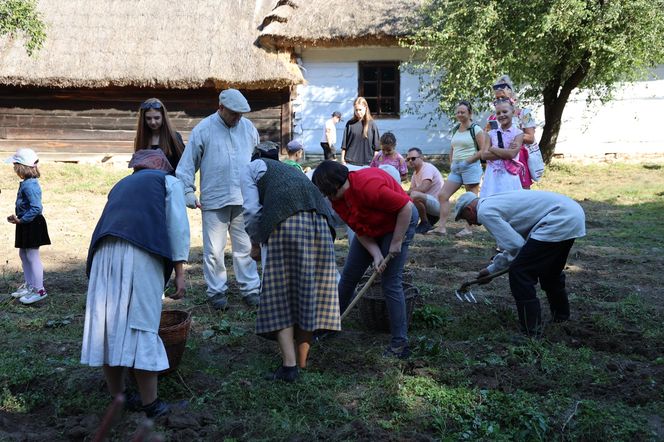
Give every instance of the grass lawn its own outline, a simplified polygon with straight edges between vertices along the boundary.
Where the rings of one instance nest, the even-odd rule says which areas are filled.
[[[184,301],[165,300],[165,308],[191,310],[194,321],[182,363],[176,373],[160,378],[160,396],[167,400],[189,400],[188,411],[157,422],[155,430],[169,440],[456,440],[517,441],[556,440],[614,441],[664,440],[664,295],[662,288],[664,261],[664,172],[662,164],[581,164],[554,162],[537,188],[566,194],[579,201],[586,211],[588,235],[576,242],[568,260],[567,279],[573,318],[565,324],[552,324],[544,307],[545,330],[543,340],[518,340],[516,314],[506,276],[473,290],[478,304],[459,303],[454,290],[487,264],[495,243],[481,227],[464,240],[417,235],[406,271],[419,292],[409,334],[414,355],[408,362],[385,359],[380,356],[390,336],[367,329],[357,309],[344,324],[345,331],[312,347],[310,366],[295,384],[273,383],[262,378],[280,363],[276,344],[254,336],[255,312],[243,306],[231,273],[231,308],[223,314],[207,307],[201,265],[201,214],[190,210],[192,246],[188,268],[188,292]],[[89,440],[110,400],[100,370],[79,365],[86,292],[85,261],[89,239],[111,186],[128,171],[81,165],[46,164],[42,167],[45,215],[53,244],[42,249],[48,298],[41,305],[26,307],[4,294],[0,299],[0,440]],[[20,263],[13,241],[14,227],[8,223],[0,231],[0,247],[6,259],[0,264],[0,293],[9,293],[22,282]],[[18,182],[8,165],[0,180],[0,207],[4,217],[12,213]],[[141,422],[141,413],[126,413],[113,428],[112,440],[127,440]],[[336,242],[339,266],[343,264],[347,243],[344,236]],[[463,226],[451,221],[452,234]]]

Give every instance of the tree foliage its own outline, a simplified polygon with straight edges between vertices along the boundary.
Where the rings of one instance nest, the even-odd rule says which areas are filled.
[[[31,55],[37,50],[41,48],[45,40],[45,26],[38,11],[36,9],[36,0],[0,0],[0,37],[5,35],[12,39],[21,36],[25,38],[25,47],[27,52]]]
[[[501,74],[508,73],[518,87],[519,99],[544,105],[545,124],[540,145],[547,159],[553,154],[564,108],[572,92],[576,90],[588,92],[589,99],[609,100],[617,82],[638,80],[646,76],[649,68],[664,62],[664,0],[455,0],[428,0],[421,9],[421,24],[411,37],[401,43],[412,49],[414,55],[408,67],[421,74],[422,96],[438,103],[437,114],[450,113],[459,99],[472,99],[483,109],[488,109],[492,97],[491,84]]]

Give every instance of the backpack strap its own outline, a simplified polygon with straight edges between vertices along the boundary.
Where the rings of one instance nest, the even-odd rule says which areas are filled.
[[[479,126],[478,124],[473,122],[470,126],[469,128],[470,134],[476,149],[476,151],[479,151],[480,150],[476,139],[475,130],[475,126]]]
[[[456,134],[460,127],[460,123],[457,123],[453,126],[452,131],[452,136],[454,136]]]

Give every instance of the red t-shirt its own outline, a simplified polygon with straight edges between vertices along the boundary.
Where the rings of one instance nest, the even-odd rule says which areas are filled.
[[[369,168],[349,173],[348,178],[350,186],[339,200],[332,201],[333,208],[346,223],[360,236],[379,237],[394,231],[398,212],[410,201],[409,197],[397,182],[386,172],[378,168]]]

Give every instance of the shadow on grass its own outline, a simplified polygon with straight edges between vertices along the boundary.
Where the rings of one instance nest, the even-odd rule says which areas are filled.
[[[641,440],[660,435],[652,417],[661,416],[664,375],[661,285],[664,200],[622,206],[619,196],[611,202],[582,201],[588,220],[588,236],[575,242],[568,264],[568,286],[573,312],[572,320],[564,324],[546,324],[543,341],[521,340],[516,332],[516,318],[506,276],[476,290],[479,304],[458,303],[453,293],[460,283],[485,266],[493,248],[492,238],[480,229],[469,239],[460,240],[418,236],[412,246],[407,267],[422,295],[410,332],[414,356],[407,362],[385,359],[380,355],[390,336],[365,329],[357,311],[352,313],[341,334],[312,348],[311,365],[294,385],[265,381],[262,376],[275,368],[280,360],[276,345],[253,334],[255,311],[242,305],[233,276],[231,258],[227,255],[232,307],[226,312],[212,311],[205,302],[201,248],[192,248],[188,270],[189,292],[184,301],[167,301],[166,307],[193,310],[194,323],[179,372],[160,380],[160,394],[167,399],[188,399],[191,420],[182,426],[161,422],[158,428],[169,436],[213,441],[232,436],[237,439],[343,440],[460,439],[509,440],[577,439],[594,440]],[[60,440],[86,416],[101,414],[108,401],[100,370],[78,365],[87,286],[83,260],[53,265],[46,276],[50,296],[41,306],[25,307],[9,300],[2,304],[0,327],[4,341],[0,355],[0,386],[3,415],[10,422],[33,422],[32,430],[52,440]],[[0,283],[0,290],[7,291],[20,281],[20,273],[5,273]],[[136,422],[127,414],[119,426],[131,429]],[[343,241],[336,245],[338,253],[344,253],[348,246]]]

